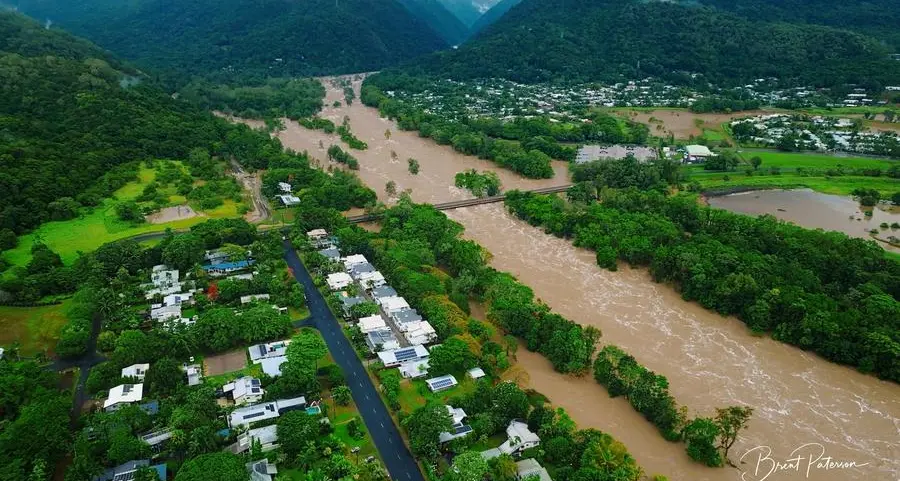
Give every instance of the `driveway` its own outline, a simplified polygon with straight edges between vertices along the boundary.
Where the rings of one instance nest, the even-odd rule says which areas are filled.
[[[324,298],[316,288],[310,275],[300,261],[296,252],[289,241],[284,241],[285,257],[297,280],[305,289],[308,304],[314,324],[321,333],[334,359],[343,371],[354,400],[393,481],[425,481],[414,458],[404,443],[400,434],[389,413],[349,341],[345,336],[337,320],[329,309]]]

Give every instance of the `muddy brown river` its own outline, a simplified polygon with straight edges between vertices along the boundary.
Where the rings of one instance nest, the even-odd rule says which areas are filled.
[[[837,365],[767,337],[755,337],[736,319],[723,317],[681,299],[671,287],[654,283],[646,271],[623,267],[617,273],[599,269],[591,252],[576,248],[568,241],[556,238],[511,217],[499,203],[446,212],[466,228],[465,236],[478,242],[493,254],[492,266],[513,273],[554,310],[580,324],[597,326],[603,333],[602,342],[617,344],[636,357],[638,361],[669,379],[673,396],[693,414],[713,415],[715,407],[750,405],[756,409],[748,430],[734,446],[730,456],[741,468],[709,469],[694,463],[685,455],[683,444],[668,442],[622,398],[612,399],[591,377],[575,378],[557,374],[542,356],[521,349],[517,359],[531,387],[549,396],[553,403],[566,409],[580,427],[604,430],[623,442],[648,474],[664,474],[672,480],[698,481],[739,480],[747,481],[808,480],[822,481],[873,480],[897,481],[900,470],[900,387]],[[435,203],[471,197],[453,186],[454,174],[468,168],[497,171],[505,188],[534,188],[566,184],[565,163],[555,163],[556,178],[548,180],[528,180],[488,162],[461,155],[410,132],[402,132],[375,111],[356,102],[351,107],[326,108],[322,115],[338,123],[348,114],[353,132],[370,145],[367,151],[351,151],[360,163],[359,176],[388,203],[383,184],[394,179],[398,192],[410,187],[414,201]],[[326,164],[325,149],[340,139],[287,122],[287,129],[278,135],[287,148],[306,150]],[[768,474],[773,459],[782,462],[791,457],[801,457],[794,466]],[[417,158],[422,166],[418,177],[408,174],[406,158]],[[327,82],[327,106],[344,96]],[[833,462],[856,463],[856,467],[821,465],[829,455]],[[758,446],[772,448],[767,457],[762,448],[749,452],[740,464],[741,455]],[[809,467],[809,457],[823,459]],[[385,129],[393,131],[390,140],[385,140]],[[392,160],[391,151],[395,151],[399,160]]]

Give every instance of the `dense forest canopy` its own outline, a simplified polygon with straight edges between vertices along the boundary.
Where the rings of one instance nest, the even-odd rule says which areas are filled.
[[[78,206],[92,206],[130,179],[117,174],[116,167],[132,162],[155,158],[184,158],[192,148],[211,146],[220,135],[219,122],[206,113],[176,101],[92,45],[56,30],[47,30],[21,15],[0,12],[0,138],[0,228],[22,233],[51,218],[50,204],[61,199]]]
[[[165,0],[138,0],[131,2],[48,0],[17,0],[18,9],[42,21],[50,20],[56,24],[157,72],[196,75],[219,81],[252,80],[258,81],[271,76],[277,77],[348,73],[374,70],[446,47],[447,43],[421,20],[415,17],[398,2],[379,0],[305,0],[301,2],[289,0],[197,0],[189,2],[173,2]]]
[[[741,84],[755,78],[776,77],[786,81],[824,86],[858,83],[875,88],[900,82],[900,63],[889,59],[890,48],[873,37],[822,26],[755,21],[709,7],[631,0],[603,0],[588,2],[574,2],[570,0],[525,0],[482,35],[455,51],[439,53],[418,62],[410,68],[455,79],[501,77],[524,82],[555,81],[618,81],[653,76],[681,83],[712,82],[718,84]],[[700,79],[691,74],[703,74]]]

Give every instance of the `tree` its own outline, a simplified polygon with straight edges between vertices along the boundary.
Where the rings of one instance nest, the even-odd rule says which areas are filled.
[[[715,421],[719,428],[720,432],[719,443],[718,448],[721,450],[726,461],[728,460],[729,451],[737,439],[740,432],[748,426],[749,420],[753,412],[753,408],[744,406],[732,406],[725,408],[717,408]]]
[[[332,396],[336,404],[343,406],[349,405],[352,399],[350,388],[345,385],[340,385],[332,388]]]
[[[759,156],[755,156],[750,159],[751,166],[752,165],[754,169],[754,170],[758,170],[759,166],[761,165],[763,161],[762,160]]]
[[[403,421],[408,433],[412,452],[417,456],[428,459],[435,459],[439,454],[439,437],[441,432],[449,432],[452,428],[452,419],[444,403],[433,402],[416,410]]]
[[[492,479],[495,481],[517,481],[518,469],[513,457],[507,454],[502,454],[490,462],[492,475]]]
[[[720,428],[714,420],[700,417],[693,420],[685,427],[683,434],[687,447],[687,452],[690,457],[696,461],[701,462],[711,467],[717,467],[722,465],[722,458],[715,444],[717,438],[721,432]]]
[[[277,435],[282,449],[289,458],[293,458],[300,454],[306,447],[308,443],[316,439],[319,431],[319,418],[315,416],[311,416],[302,411],[291,411],[278,418],[277,427]]]
[[[242,457],[228,452],[215,452],[198,456],[186,462],[177,473],[174,481],[246,481],[248,476]]]
[[[392,180],[388,181],[385,185],[385,193],[390,197],[391,197],[395,196],[397,192],[396,187],[396,183]]]
[[[488,464],[480,452],[469,451],[455,457],[453,461],[453,467],[450,479],[454,481],[482,481],[487,473],[490,471]]]
[[[373,302],[367,301],[357,304],[353,305],[350,309],[350,313],[353,318],[358,319],[369,316],[376,315],[379,311],[378,305]]]
[[[133,201],[127,201],[123,202],[116,203],[115,210],[116,214],[119,219],[126,222],[143,222],[144,220],[143,214],[139,205]]]
[[[454,336],[449,338],[442,344],[432,349],[429,361],[429,376],[436,376],[454,373],[461,374],[462,372],[475,366],[477,362],[476,356],[471,350],[468,344],[458,337]]]
[[[18,240],[14,230],[8,229],[0,229],[0,250],[7,250],[16,247]]]
[[[407,162],[408,162],[408,169],[409,173],[413,175],[417,175],[419,173],[420,167],[419,161],[413,158],[409,158]]]
[[[179,365],[176,361],[170,358],[161,358],[151,365],[144,379],[144,384],[148,386],[149,392],[155,395],[167,397],[173,394],[180,386],[184,384],[184,374]]]
[[[163,248],[162,251],[162,258],[165,264],[183,271],[188,271],[195,265],[200,263],[204,259],[205,249],[202,239],[191,233],[174,236]]]
[[[392,130],[388,129],[384,131],[384,136],[386,140],[390,140],[391,138],[391,131]]]

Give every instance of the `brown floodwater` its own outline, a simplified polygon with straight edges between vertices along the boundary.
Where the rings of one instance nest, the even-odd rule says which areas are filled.
[[[466,228],[465,236],[478,242],[492,253],[492,266],[517,276],[554,310],[580,324],[597,326],[603,333],[602,342],[618,344],[647,367],[667,377],[677,402],[690,408],[690,415],[712,415],[716,406],[749,405],[756,409],[749,428],[730,452],[735,463],[750,447],[771,446],[771,457],[783,461],[798,447],[811,442],[822,445],[827,457],[866,466],[847,469],[812,467],[807,474],[805,459],[800,469],[776,472],[767,477],[768,463],[761,463],[762,472],[754,473],[758,457],[751,453],[740,467],[747,471],[743,481],[786,480],[843,481],[857,479],[896,481],[900,466],[900,387],[837,365],[767,337],[753,336],[737,319],[723,317],[681,299],[671,287],[654,283],[646,271],[622,267],[617,273],[599,269],[591,252],[573,247],[570,241],[555,238],[510,216],[500,203],[447,211],[448,215]],[[351,151],[360,161],[359,176],[387,202],[383,184],[394,179],[398,191],[411,187],[414,201],[434,203],[471,197],[453,186],[454,173],[470,168],[497,171],[505,187],[534,188],[567,183],[564,163],[554,164],[558,174],[553,180],[525,180],[486,161],[464,156],[413,133],[398,131],[393,122],[380,118],[377,111],[355,103],[350,107],[326,108],[322,115],[338,123],[347,114],[354,134],[369,143],[368,151]],[[681,443],[669,443],[622,398],[612,399],[591,377],[575,378],[556,373],[542,356],[520,349],[517,368],[526,371],[521,378],[569,412],[580,427],[600,429],[621,440],[648,474],[663,474],[674,480],[697,481],[740,480],[741,472],[736,468],[708,469],[689,460]],[[299,151],[306,150],[325,161],[324,149],[339,139],[289,123],[279,136],[285,145]],[[407,173],[405,158],[418,158],[422,169],[417,177]],[[344,96],[327,82],[327,106]],[[391,140],[384,139],[386,129],[391,129]],[[399,160],[392,160],[390,151],[395,150]]]
[[[871,209],[872,215],[867,217],[858,202],[852,198],[815,192],[809,189],[795,190],[762,190],[708,198],[708,203],[712,206],[739,213],[755,215],[768,214],[807,228],[842,232],[853,237],[871,239],[870,231],[874,229],[880,231],[877,237],[884,239],[890,236],[900,237],[900,229],[880,229],[882,223],[900,223],[900,211],[888,207],[881,204]],[[900,248],[893,247],[883,242],[878,242],[882,247],[900,253]]]

